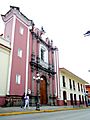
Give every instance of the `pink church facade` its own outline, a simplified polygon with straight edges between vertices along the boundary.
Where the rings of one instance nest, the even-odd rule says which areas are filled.
[[[58,105],[60,98],[60,87],[59,82],[60,84],[59,77],[59,57],[58,48],[53,46],[53,41],[51,40],[50,42],[49,38],[45,38],[45,39],[42,37],[44,32],[43,27],[41,30],[35,27],[33,20],[28,19],[24,14],[20,12],[20,8],[18,7],[10,6],[10,10],[4,15],[1,15],[4,22],[5,23],[4,38],[10,42],[11,48],[9,65],[8,78],[6,93],[5,99],[7,99],[13,101],[13,104],[15,104],[15,102],[19,101],[19,98],[25,93],[23,92],[28,93],[26,92],[30,91],[31,105],[35,104],[35,99],[37,95],[37,82],[32,78],[36,77],[37,73],[39,73],[40,77],[44,79],[41,81],[40,82],[39,88],[40,98],[40,102],[43,106],[43,104],[54,105]],[[5,104],[5,100],[4,102],[3,104]]]

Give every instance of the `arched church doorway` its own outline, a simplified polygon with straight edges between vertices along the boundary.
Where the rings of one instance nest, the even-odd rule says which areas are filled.
[[[40,81],[40,103],[43,104],[47,104],[47,81],[45,76],[42,76],[43,80]]]

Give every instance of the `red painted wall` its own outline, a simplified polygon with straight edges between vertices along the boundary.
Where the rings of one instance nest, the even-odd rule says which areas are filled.
[[[28,29],[18,20],[16,20],[15,30],[14,39],[14,45],[13,54],[12,58],[13,56],[12,63],[11,77],[10,86],[10,94],[13,95],[22,95],[24,92],[25,87],[26,75],[26,57],[27,41],[27,33]],[[16,84],[16,74],[20,74],[21,76],[21,84]],[[17,52],[18,54],[18,48],[21,48],[22,50],[22,58],[18,57]],[[22,36],[19,31],[20,29],[20,27],[21,25],[24,29],[24,33]]]
[[[4,36],[7,40],[7,35],[9,38],[11,42],[12,34],[12,30],[13,22],[13,18],[10,19],[10,20],[5,23]]]
[[[5,97],[1,96],[0,97],[0,106],[3,106],[5,103]]]
[[[90,85],[86,85],[86,89],[88,92],[88,98],[90,98]]]

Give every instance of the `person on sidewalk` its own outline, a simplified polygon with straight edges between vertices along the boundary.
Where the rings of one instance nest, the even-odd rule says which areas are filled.
[[[25,100],[25,104],[24,108],[25,110],[27,106],[29,110],[29,95],[27,94],[26,93],[24,98]]]
[[[21,108],[25,106],[25,101],[24,96],[25,98],[25,92],[22,97]]]

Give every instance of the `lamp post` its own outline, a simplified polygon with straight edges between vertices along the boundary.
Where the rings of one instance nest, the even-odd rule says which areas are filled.
[[[34,81],[35,79],[37,83],[37,90],[36,103],[36,110],[40,110],[40,80],[42,80],[44,79],[40,77],[39,72],[36,77],[34,75],[33,77]]]

